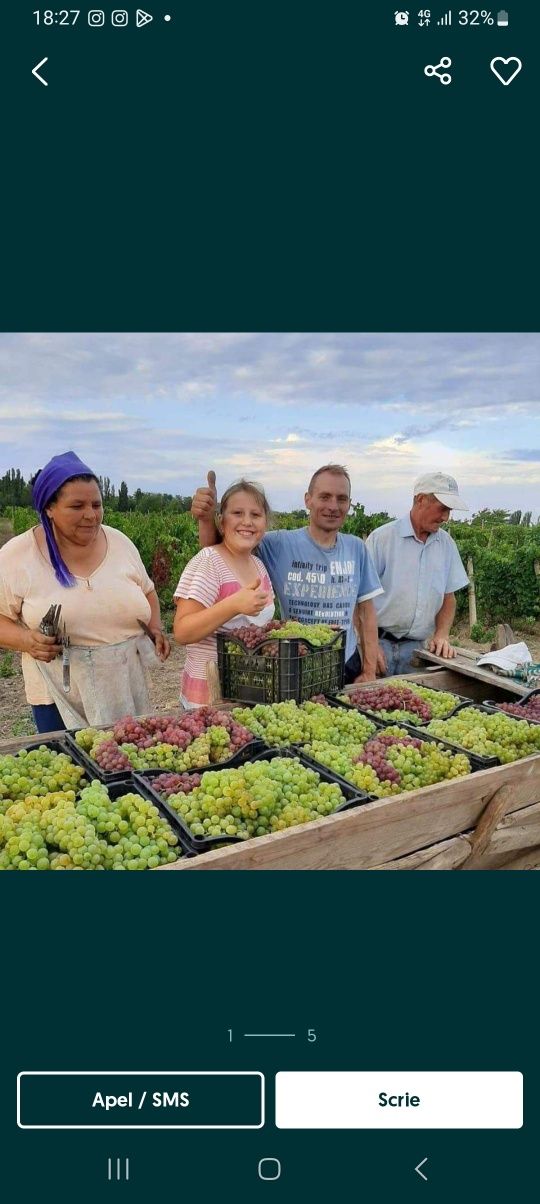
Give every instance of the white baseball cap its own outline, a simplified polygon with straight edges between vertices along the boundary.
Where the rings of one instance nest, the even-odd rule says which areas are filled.
[[[454,478],[442,472],[430,472],[422,475],[416,479],[413,488],[413,496],[420,494],[433,494],[439,502],[450,509],[468,510],[469,508],[461,498],[458,492],[458,485]]]

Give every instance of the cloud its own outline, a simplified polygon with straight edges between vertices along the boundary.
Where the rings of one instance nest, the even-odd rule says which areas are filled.
[[[501,458],[506,461],[531,462],[540,462],[540,449],[531,448],[529,449],[516,449],[505,452]]]
[[[27,474],[60,450],[73,447],[113,481],[189,493],[215,466],[220,488],[242,473],[262,479],[275,505],[299,504],[314,468],[327,460],[349,466],[358,498],[377,508],[391,509],[407,502],[413,478],[428,467],[444,467],[482,494],[482,504],[499,504],[499,494],[522,486],[530,492],[521,504],[534,506],[538,483],[538,419],[540,415],[540,336],[535,334],[466,334],[214,333],[173,334],[0,334],[0,450],[0,473],[13,465]]]
[[[233,334],[50,334],[4,335],[0,337],[0,400],[21,402],[47,399],[56,406],[98,398],[116,403],[160,400],[184,406],[195,399],[218,400],[234,399],[299,410],[309,407],[405,408],[410,415],[425,413],[468,416],[472,407],[478,412],[510,405],[530,414],[539,403],[540,336],[526,334]]]

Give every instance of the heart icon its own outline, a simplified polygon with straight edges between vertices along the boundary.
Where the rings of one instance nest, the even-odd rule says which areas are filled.
[[[492,59],[490,65],[492,71],[502,84],[506,86],[510,84],[517,75],[522,70],[522,61],[518,58],[514,56],[505,58],[499,56]],[[510,72],[501,73],[500,64],[504,68],[510,68]]]

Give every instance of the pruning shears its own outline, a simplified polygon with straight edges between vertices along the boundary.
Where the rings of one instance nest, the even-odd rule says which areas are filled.
[[[47,636],[54,637],[62,646],[62,680],[64,693],[70,693],[70,638],[66,631],[65,621],[60,629],[61,604],[52,604],[42,619],[38,631]]]
[[[61,605],[52,604],[42,619],[38,630],[43,634],[47,636],[59,638],[59,623],[61,611]]]

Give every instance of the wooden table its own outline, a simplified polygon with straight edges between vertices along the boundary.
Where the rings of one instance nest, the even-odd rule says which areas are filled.
[[[479,667],[473,657],[460,652],[450,660],[438,656],[423,649],[418,649],[415,655],[421,663],[443,669],[453,675],[458,674],[482,684],[483,699],[505,700],[498,695],[506,694],[522,696],[528,692],[530,688],[526,684],[507,677],[503,677],[491,670],[486,666]],[[457,689],[456,692],[461,693],[468,692]],[[482,700],[476,694],[477,700]],[[447,688],[452,689],[450,684]]]
[[[303,825],[160,867],[155,872],[243,869],[290,870],[322,869],[341,870],[372,869],[405,870],[446,869],[540,869],[540,754],[508,765],[481,771],[470,776],[375,801],[358,808]],[[486,672],[456,661],[428,666],[421,672],[403,676],[420,684],[454,691],[480,701],[485,697],[508,698],[507,679],[496,678],[498,685],[486,690]],[[63,737],[64,731],[17,739],[0,743],[0,755],[38,742]]]

